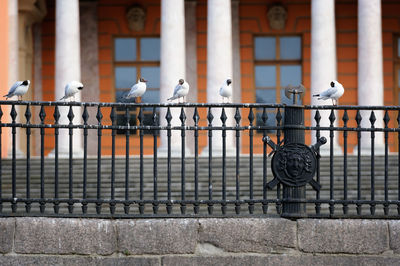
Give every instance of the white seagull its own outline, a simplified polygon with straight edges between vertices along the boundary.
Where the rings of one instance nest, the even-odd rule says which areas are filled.
[[[65,87],[65,95],[59,100],[65,100],[68,98],[74,97],[73,98],[74,102],[75,100],[75,94],[79,91],[83,89],[83,85],[81,82],[75,81],[70,81]]]
[[[341,83],[340,83],[337,81],[332,81],[330,84],[331,87],[328,89],[319,94],[316,94],[312,96],[314,97],[318,97],[319,101],[320,99],[324,100],[331,99],[333,104],[333,105],[337,105],[338,99],[342,96],[344,92],[344,88]]]
[[[30,83],[30,80],[26,80],[22,81],[18,81],[14,83],[7,94],[2,97],[6,97],[6,99],[10,98],[16,95],[18,96],[18,100],[22,100],[22,96],[28,91]]]
[[[143,97],[142,96],[146,91],[146,82],[148,81],[143,78],[139,78],[139,79],[136,84],[134,84],[129,92],[124,98],[127,99],[139,97]],[[135,101],[136,103],[136,98]]]
[[[173,94],[173,96],[167,100],[170,101],[177,99],[183,98],[183,102],[185,101],[185,97],[186,97],[189,91],[189,84],[183,79],[179,79],[179,81],[177,85],[176,84]]]
[[[225,102],[225,98],[228,98],[228,103],[229,101],[229,100],[232,95],[232,86],[230,85],[232,82],[232,80],[228,78],[222,85],[219,91],[219,93],[222,97],[224,103]]]

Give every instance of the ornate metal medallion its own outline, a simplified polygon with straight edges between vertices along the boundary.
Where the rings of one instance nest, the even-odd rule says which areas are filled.
[[[289,143],[282,146],[277,145],[267,136],[263,139],[273,150],[274,155],[271,162],[271,166],[274,178],[273,180],[266,184],[268,188],[272,189],[275,186],[280,182],[285,185],[291,187],[298,187],[305,186],[308,182],[316,190],[320,190],[321,185],[313,179],[316,171],[317,155],[318,157],[317,151],[320,146],[326,143],[326,139],[323,137],[319,139],[317,143],[310,147],[307,146],[301,143]]]
[[[280,182],[288,186],[295,187],[303,186],[310,182],[315,174],[316,168],[316,156],[314,152],[307,146],[303,144],[297,143],[291,143],[283,146],[275,152],[271,162],[272,166],[272,171],[275,178],[279,179]]]

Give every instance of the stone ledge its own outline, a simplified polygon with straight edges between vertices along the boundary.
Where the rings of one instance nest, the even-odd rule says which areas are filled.
[[[92,254],[109,255],[116,251],[117,243],[116,233],[111,220],[95,219],[77,219],[71,218],[67,219],[59,218],[16,218],[15,249],[15,253],[32,254],[79,254],[88,255]]]
[[[199,237],[199,242],[210,244],[226,252],[243,252],[266,253],[284,253],[296,247],[296,222],[284,219],[279,219],[267,218],[263,219],[255,218],[234,218],[218,219],[207,218],[198,220],[200,224]]]
[[[299,266],[310,265],[330,265],[334,266],[341,265],[400,265],[400,257],[370,256],[345,256],[341,255],[333,256],[330,255],[322,256],[302,255],[298,256],[276,255],[271,254],[269,255],[238,255],[216,256],[192,256],[188,257],[180,256],[176,256],[162,257],[161,265],[166,266],[173,266],[177,265],[182,266],[200,265],[217,266],[223,265],[236,266],[248,265],[255,266],[274,265],[278,266],[287,265]]]
[[[400,254],[400,221],[398,220],[392,220],[388,222],[389,227],[390,243],[390,247],[393,251],[396,254]]]
[[[13,266],[17,265],[22,266],[24,265],[28,266],[35,265],[45,266],[62,265],[69,265],[73,266],[80,265],[100,266],[119,265],[132,265],[155,266],[160,266],[160,258],[156,257],[102,257],[80,256],[63,256],[49,255],[45,256],[41,255],[32,255],[16,256],[8,255],[6,256],[0,256],[0,265],[5,266]]]
[[[303,256],[313,254],[320,257],[324,255],[343,256],[355,254],[362,255],[378,255],[382,256],[400,258],[400,221],[394,220],[355,220],[305,219],[294,221],[278,218],[198,218],[114,220],[100,219],[44,218],[19,217],[17,218],[0,218],[0,253],[9,256],[29,255],[40,254],[45,256],[54,255],[70,256],[81,255],[130,258],[136,255],[147,257],[154,257],[166,255],[171,256],[180,255],[198,257],[214,257],[254,255],[271,255],[280,254],[284,257]]]
[[[198,235],[198,224],[197,219],[186,219],[160,219],[138,220],[131,221],[121,220],[116,222],[118,233],[118,238],[119,244],[118,248],[119,252],[129,255],[152,254],[190,254],[195,252]]]
[[[304,252],[321,253],[325,253],[372,254],[380,254],[389,249],[389,239],[387,221],[381,220],[362,220],[348,219],[344,220],[314,219],[303,219],[298,221],[298,239],[299,249]]]
[[[8,253],[12,251],[13,246],[13,242],[15,230],[15,219],[13,218],[0,218],[0,253]]]

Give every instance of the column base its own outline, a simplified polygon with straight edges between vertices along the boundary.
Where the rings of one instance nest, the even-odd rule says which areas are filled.
[[[157,156],[163,158],[168,157],[168,147],[164,146],[160,146],[157,151]],[[171,157],[175,157],[175,158],[179,157],[180,158],[182,154],[181,148],[171,145]],[[185,157],[192,157],[193,155],[191,151],[188,147],[185,147]]]
[[[84,153],[83,149],[74,149],[72,156],[73,156],[73,159],[79,158],[83,158]],[[69,158],[69,151],[59,151],[58,154],[58,158],[64,158],[62,159]],[[55,151],[54,149],[46,156],[49,158],[55,158]]]
[[[375,145],[374,150],[374,155],[384,155],[385,153],[385,146],[382,144],[378,145]],[[361,154],[362,156],[366,155],[370,156],[371,154],[371,145],[367,145],[369,146],[362,146],[361,149]],[[355,145],[353,151],[353,155],[358,155],[358,145]]]
[[[26,154],[19,149],[16,149],[16,158],[19,159],[26,158]],[[12,158],[12,150],[9,150],[7,156],[8,158]]]
[[[222,157],[223,154],[222,149],[223,148],[214,148],[213,146],[212,152],[212,156],[215,157]],[[236,149],[230,146],[226,148],[226,156],[233,157],[231,156],[236,156]],[[206,146],[202,151],[200,154],[201,157],[208,157],[209,155],[209,146]]]
[[[330,154],[330,148],[328,144],[328,143],[326,144],[321,146],[320,149],[320,155],[323,156],[329,156]],[[334,145],[333,150],[334,155],[343,155],[343,153],[342,148],[338,145]]]

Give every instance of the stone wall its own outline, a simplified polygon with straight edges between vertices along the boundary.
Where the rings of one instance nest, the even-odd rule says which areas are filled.
[[[49,218],[0,218],[0,265],[213,265],[364,265],[400,265],[400,221],[392,220],[333,220],[303,219],[296,221],[277,218],[213,218],[112,220],[96,219]]]

